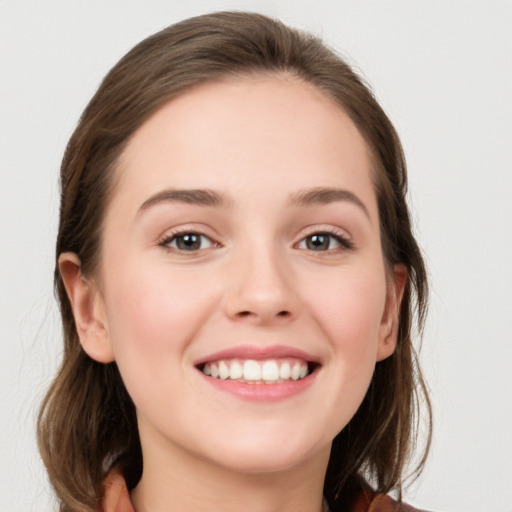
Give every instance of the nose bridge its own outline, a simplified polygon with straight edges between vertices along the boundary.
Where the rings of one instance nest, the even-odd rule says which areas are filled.
[[[297,301],[294,293],[289,262],[287,262],[283,251],[274,240],[263,240],[263,237],[250,237],[235,250],[236,255],[232,258],[233,267],[230,272],[229,283],[225,298],[226,311],[230,317],[249,318],[259,323],[278,321],[295,316],[297,312]]]

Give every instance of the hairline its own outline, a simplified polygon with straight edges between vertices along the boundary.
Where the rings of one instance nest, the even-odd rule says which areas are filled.
[[[300,74],[296,69],[290,68],[277,69],[253,67],[250,66],[246,69],[226,70],[211,78],[200,79],[195,83],[185,85],[167,96],[163,95],[155,105],[139,123],[130,135],[119,145],[115,159],[105,170],[109,175],[107,182],[108,189],[105,195],[101,223],[98,231],[99,243],[97,258],[91,270],[92,275],[97,274],[101,266],[104,228],[110,205],[114,196],[120,185],[123,168],[123,159],[132,140],[143,126],[166,105],[189,93],[211,85],[249,82],[253,80],[273,78],[291,81],[303,85],[320,94],[348,117],[365,143],[365,147],[370,164],[370,177],[378,204],[383,180],[382,164],[376,154],[376,150],[350,111],[329,89]],[[384,244],[382,219],[378,207],[377,210],[382,252],[386,269],[390,276],[393,263],[387,255]]]

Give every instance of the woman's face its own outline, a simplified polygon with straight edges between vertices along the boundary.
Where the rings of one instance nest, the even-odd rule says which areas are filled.
[[[291,468],[315,457],[327,461],[331,441],[355,413],[368,388],[376,362],[394,351],[398,285],[388,280],[381,249],[378,212],[367,145],[348,116],[320,91],[289,76],[251,78],[204,85],[177,98],[158,110],[134,135],[120,159],[115,189],[105,217],[99,287],[94,314],[103,333],[93,341],[93,357],[105,361],[114,358],[136,407],[144,456],[180,458],[207,462],[241,472],[275,471]]]

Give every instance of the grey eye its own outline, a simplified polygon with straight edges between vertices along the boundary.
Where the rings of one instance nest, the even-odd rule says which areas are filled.
[[[338,236],[327,233],[316,233],[306,237],[298,243],[298,249],[305,249],[313,251],[325,251],[335,249],[344,246],[343,240]]]
[[[211,239],[204,235],[196,233],[184,233],[182,234],[178,234],[173,236],[170,240],[166,242],[166,245],[181,251],[196,251],[210,247],[214,244]]]

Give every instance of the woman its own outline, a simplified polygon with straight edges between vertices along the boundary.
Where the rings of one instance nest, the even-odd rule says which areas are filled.
[[[406,171],[400,144],[392,125],[361,79],[320,41],[258,14],[218,13],[185,20],[141,42],[111,70],[86,109],[65,153],[61,174],[62,190],[55,279],[63,318],[65,349],[63,364],[43,404],[39,420],[39,447],[63,510],[309,510],[395,510],[397,505],[384,493],[400,488],[414,433],[419,392],[427,396],[410,340],[414,314],[421,328],[426,306],[427,286],[424,264],[412,233],[405,199]]]

